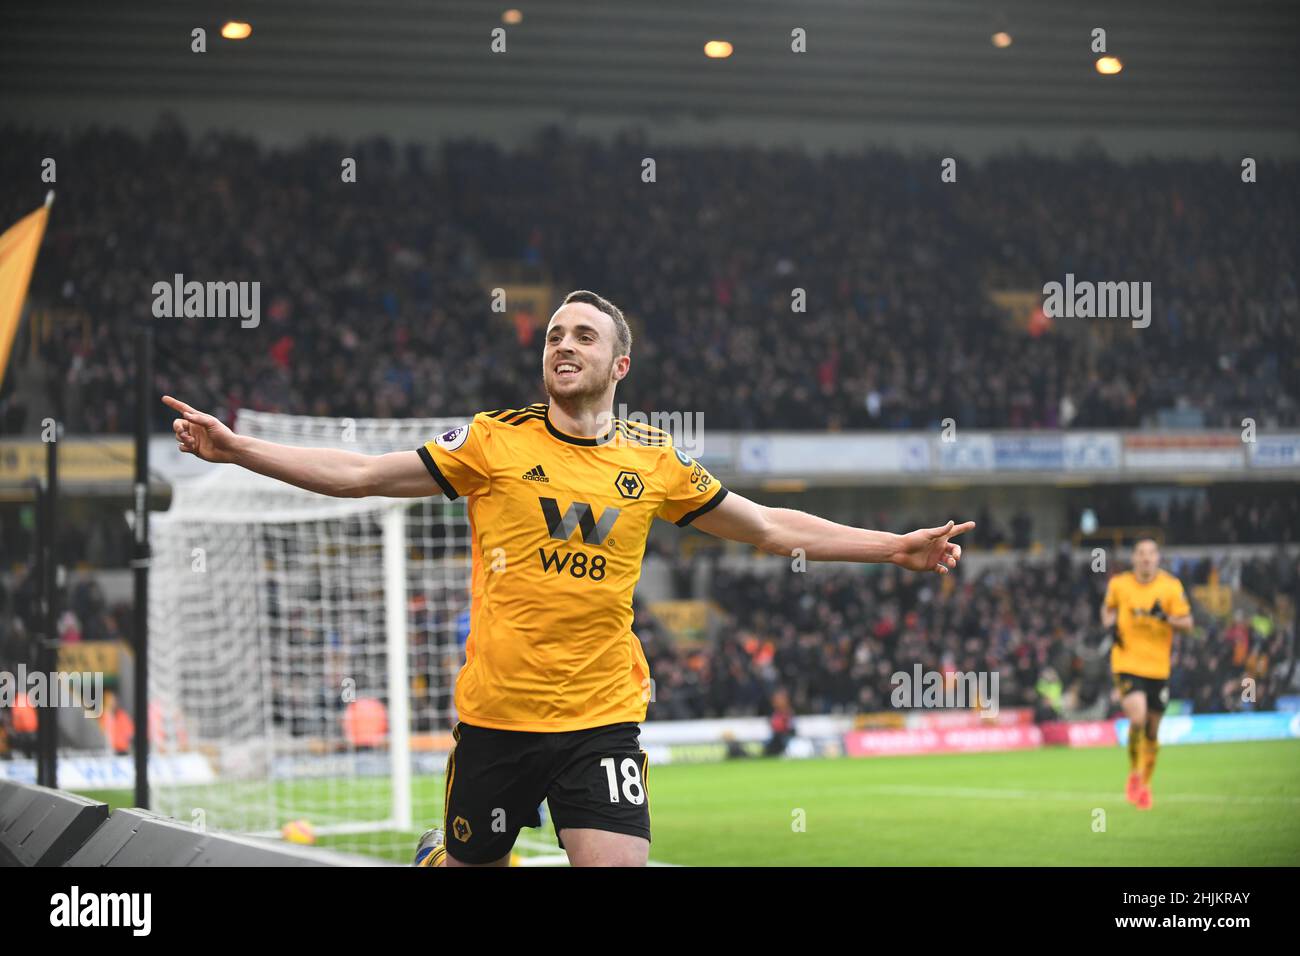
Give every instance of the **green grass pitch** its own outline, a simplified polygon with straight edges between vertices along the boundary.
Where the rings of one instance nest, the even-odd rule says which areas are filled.
[[[721,764],[651,766],[649,777],[653,833],[652,861],[682,865],[904,865],[1037,866],[1300,865],[1300,740],[1172,746],[1162,748],[1153,787],[1155,807],[1140,813],[1123,798],[1128,756],[1122,748],[1052,749],[1005,753],[824,760],[741,760]],[[442,778],[417,777],[415,806],[433,821],[441,817]],[[524,831],[520,856],[549,859],[558,853],[550,827]],[[391,833],[389,857],[407,862],[415,836]],[[359,837],[321,837],[320,845],[357,850]],[[131,794],[117,791],[93,794],[116,806],[129,805]]]

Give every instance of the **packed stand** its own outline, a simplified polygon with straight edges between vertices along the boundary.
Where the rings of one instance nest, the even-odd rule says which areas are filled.
[[[957,574],[943,578],[903,573],[892,567],[793,573],[787,565],[774,572],[716,572],[711,593],[726,614],[718,636],[697,647],[680,646],[643,608],[636,623],[657,685],[650,719],[683,719],[768,714],[774,693],[787,692],[797,713],[861,713],[891,710],[892,675],[920,664],[923,671],[998,672],[1000,707],[1032,707],[1042,716],[1042,685],[1061,683],[1058,713],[1113,714],[1109,664],[1098,616],[1108,577],[1062,555],[1054,562],[1011,564],[977,574]],[[1276,558],[1231,562],[1189,562],[1172,566],[1189,590],[1210,581],[1212,569],[1222,585],[1237,588],[1238,610],[1226,620],[1215,619],[1195,604],[1195,633],[1175,636],[1170,683],[1171,699],[1191,701],[1194,713],[1273,708],[1279,696],[1297,694],[1294,634],[1270,611],[1283,596],[1294,606],[1300,597],[1300,564],[1280,553]],[[1243,677],[1255,680],[1256,698],[1251,706],[1242,701]],[[1241,601],[1241,587],[1254,589]]]
[[[0,217],[12,222],[39,203],[31,172],[47,155],[59,161],[58,198],[33,285],[33,303],[57,315],[54,335],[39,346],[54,371],[45,390],[71,433],[128,432],[132,427],[132,326],[151,316],[154,283],[173,279],[261,282],[261,324],[245,330],[238,319],[158,319],[158,385],[229,419],[241,408],[356,417],[455,415],[543,399],[539,369],[541,316],[513,315],[491,323],[480,270],[486,259],[544,267],[560,289],[593,288],[620,303],[639,326],[632,372],[618,395],[631,409],[701,411],[713,429],[929,429],[948,417],[967,427],[1135,427],[1173,417],[1181,424],[1236,428],[1247,414],[1264,426],[1297,424],[1296,169],[1263,163],[1249,186],[1231,162],[1147,161],[1123,165],[1094,154],[1059,160],[1019,153],[986,164],[962,163],[958,184],[940,182],[940,157],[878,150],[810,156],[794,149],[650,144],[631,132],[605,145],[546,128],[518,149],[463,139],[438,147],[320,139],[282,150],[231,134],[191,136],[162,121],[148,137],[110,129],[67,135],[8,128],[0,168]],[[1070,273],[1081,279],[1151,282],[1154,311],[1151,327],[1136,331],[1124,320],[1057,320],[1055,328],[1009,321],[984,296],[989,288],[1037,289]],[[9,380],[0,396],[0,428],[13,432],[44,416]],[[357,182],[341,182],[341,158],[357,159]],[[642,159],[656,158],[656,182],[641,182]],[[791,312],[793,289],[806,290],[807,311]],[[168,416],[160,405],[153,428],[166,430]]]

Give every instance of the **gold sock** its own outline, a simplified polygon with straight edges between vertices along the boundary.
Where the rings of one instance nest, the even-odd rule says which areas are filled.
[[[437,867],[445,865],[446,849],[444,845],[438,845],[420,862],[419,866],[424,867]]]
[[[1143,782],[1149,784],[1153,774],[1159,749],[1159,744],[1157,740],[1144,737],[1144,749],[1142,767]]]
[[[1138,772],[1140,752],[1144,738],[1143,727],[1136,723],[1131,723],[1129,728],[1128,749],[1130,761],[1130,772]]]

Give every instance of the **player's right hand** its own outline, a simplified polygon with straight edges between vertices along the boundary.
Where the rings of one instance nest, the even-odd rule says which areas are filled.
[[[172,423],[180,451],[192,454],[203,460],[216,463],[229,463],[234,461],[236,437],[233,431],[213,416],[199,411],[172,396],[163,396],[162,402],[183,416]]]

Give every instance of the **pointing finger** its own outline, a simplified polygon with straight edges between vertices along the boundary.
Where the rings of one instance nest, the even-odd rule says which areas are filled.
[[[165,395],[161,398],[163,403],[174,410],[181,413],[192,412],[196,412],[197,410],[185,403],[169,395]]]

